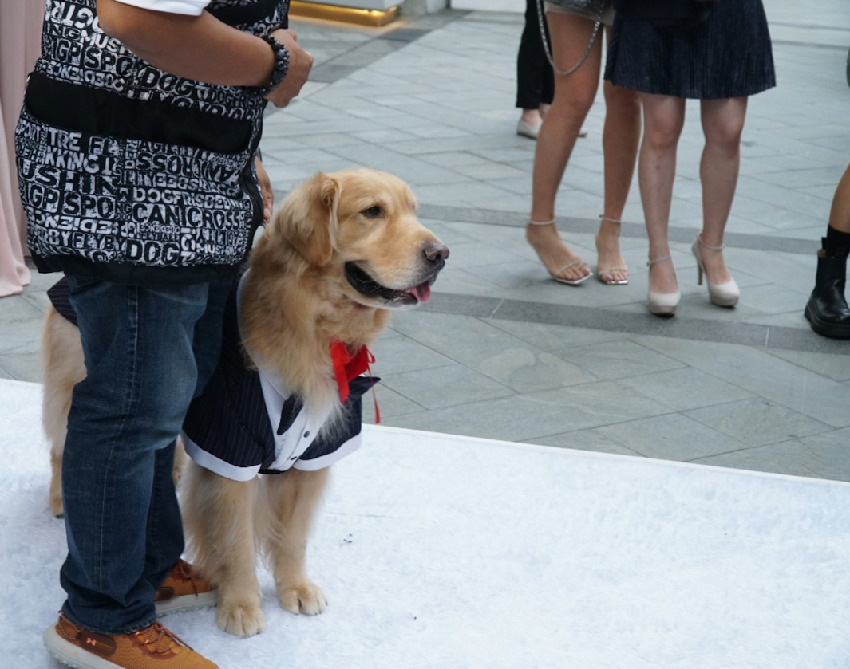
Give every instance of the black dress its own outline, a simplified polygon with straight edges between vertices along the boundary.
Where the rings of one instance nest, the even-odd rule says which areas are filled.
[[[648,20],[629,16],[626,11],[618,11],[608,52],[605,78],[617,86],[641,92],[702,100],[749,96],[776,86],[771,41],[762,0],[716,0],[707,18],[694,27],[674,30],[659,30]]]

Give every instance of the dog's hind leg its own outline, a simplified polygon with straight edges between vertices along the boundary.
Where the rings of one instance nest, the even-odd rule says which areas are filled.
[[[306,549],[308,536],[328,478],[328,468],[314,471],[289,470],[283,474],[264,477],[262,484],[265,488],[264,495],[269,503],[268,508],[274,515],[270,520],[271,530],[264,535],[263,546],[269,556],[281,605],[286,611],[310,615],[321,613],[326,607],[326,599],[321,589],[309,579],[306,569]]]
[[[261,607],[261,594],[256,572],[256,552],[252,515],[257,489],[257,480],[239,482],[224,478],[189,461],[181,480],[181,506],[189,553],[194,567],[201,577],[219,588],[216,621],[220,629],[237,636],[246,637],[261,633],[266,626]]]
[[[86,377],[84,358],[78,329],[50,306],[47,312],[42,335],[43,393],[42,402],[42,425],[45,436],[50,446],[51,478],[49,492],[49,508],[52,515],[60,518],[64,513],[61,491],[61,470],[68,415],[74,386]]]

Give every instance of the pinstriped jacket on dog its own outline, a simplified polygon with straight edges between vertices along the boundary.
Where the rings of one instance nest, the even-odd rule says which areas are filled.
[[[241,481],[249,480],[259,473],[267,474],[280,473],[289,469],[315,470],[326,467],[361,446],[362,413],[361,396],[379,379],[359,376],[348,382],[348,394],[340,413],[332,418],[336,407],[328,406],[324,411],[308,410],[298,395],[290,393],[282,379],[262,366],[247,365],[239,324],[240,294],[236,289],[230,296],[225,310],[221,357],[214,373],[201,395],[192,401],[183,425],[183,439],[186,452],[200,465],[224,477]]]

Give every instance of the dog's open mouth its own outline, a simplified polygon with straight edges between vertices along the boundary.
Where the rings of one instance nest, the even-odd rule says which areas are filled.
[[[377,299],[389,304],[400,306],[407,306],[429,301],[431,294],[431,285],[436,278],[438,271],[434,272],[418,285],[403,289],[396,289],[385,286],[379,283],[355,263],[349,261],[345,266],[345,274],[349,284],[363,296],[369,298]]]

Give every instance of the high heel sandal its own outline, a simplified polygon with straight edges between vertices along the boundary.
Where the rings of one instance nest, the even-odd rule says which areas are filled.
[[[672,293],[666,293],[655,292],[650,289],[648,295],[648,309],[650,313],[660,316],[673,316],[680,299],[680,294],[678,290]],[[652,266],[661,262],[668,261],[673,262],[670,254],[663,257],[649,260],[646,265],[651,269]]]
[[[739,299],[740,293],[738,286],[734,279],[730,280],[721,284],[713,284],[707,279],[707,285],[709,294],[710,302],[715,305],[728,308],[735,307]],[[722,251],[725,245],[715,246],[709,245],[703,242],[699,234],[692,247],[692,251],[697,263],[698,281],[698,285],[702,285],[704,273],[708,279],[700,247],[703,247],[711,251]]]
[[[560,283],[572,286],[578,286],[592,276],[587,263],[580,259],[577,259],[559,268],[554,272],[546,268],[552,279]],[[567,279],[561,274],[577,267],[581,270],[587,269],[588,273],[577,279]],[[537,226],[543,226],[555,224],[555,219],[548,221],[540,222],[529,219],[527,224]],[[526,239],[534,249],[534,245],[529,241],[526,232]]]
[[[628,267],[615,267],[603,268],[597,264],[596,274],[600,282],[607,286],[624,285],[628,285],[628,276],[624,279],[613,279],[612,272],[621,272],[628,273]],[[600,221],[605,221],[619,225],[621,224],[621,220],[599,215]],[[598,251],[598,232],[597,234],[597,253]],[[605,276],[610,277],[610,280],[606,280]]]

